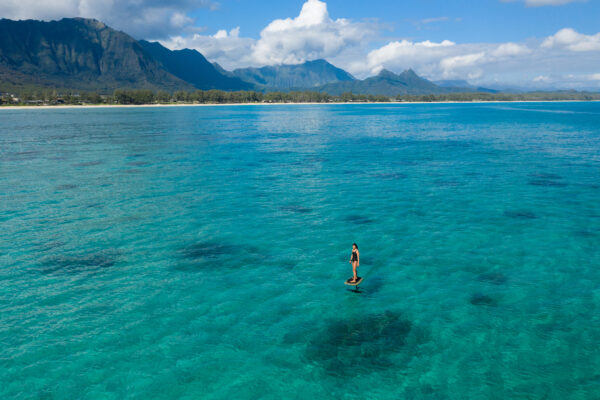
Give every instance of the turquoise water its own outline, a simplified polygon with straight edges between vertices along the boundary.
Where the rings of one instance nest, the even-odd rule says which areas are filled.
[[[102,109],[0,110],[0,399],[49,399],[589,399],[600,398],[600,103],[502,103],[494,104],[368,105],[303,105]],[[352,273],[348,262],[352,242],[357,242],[361,252],[362,293],[349,292],[343,282]]]

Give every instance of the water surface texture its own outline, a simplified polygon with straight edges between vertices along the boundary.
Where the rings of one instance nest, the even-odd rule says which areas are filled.
[[[490,104],[368,105],[306,105],[18,110],[0,110],[0,399],[22,399],[592,399],[600,396],[600,103],[502,103]],[[348,261],[353,241],[361,248],[362,293],[351,293],[343,283],[352,273]]]

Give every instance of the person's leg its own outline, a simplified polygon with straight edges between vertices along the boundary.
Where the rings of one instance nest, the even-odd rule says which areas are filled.
[[[357,262],[353,262],[352,264],[353,270],[353,281],[356,282],[357,280]]]

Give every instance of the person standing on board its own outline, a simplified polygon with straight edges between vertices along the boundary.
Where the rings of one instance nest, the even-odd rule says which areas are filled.
[[[357,244],[353,242],[352,249],[351,258],[349,262],[351,263],[353,270],[353,278],[348,282],[351,283],[356,283],[358,280],[357,273],[357,269],[360,264],[360,256]]]

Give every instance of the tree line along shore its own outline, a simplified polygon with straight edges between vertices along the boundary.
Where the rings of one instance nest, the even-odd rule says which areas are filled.
[[[378,102],[451,102],[508,101],[587,101],[600,100],[600,93],[571,91],[511,93],[493,93],[475,92],[455,93],[412,95],[403,94],[393,97],[382,95],[355,94],[348,92],[335,96],[322,92],[309,91],[272,92],[246,91],[199,90],[193,91],[176,91],[172,93],[164,91],[140,90],[116,90],[111,94],[102,94],[95,92],[84,92],[49,90],[37,90],[13,93],[9,92],[0,92],[0,105],[23,105],[27,106],[38,105],[134,105],[157,104],[226,104],[249,103],[299,103]]]

